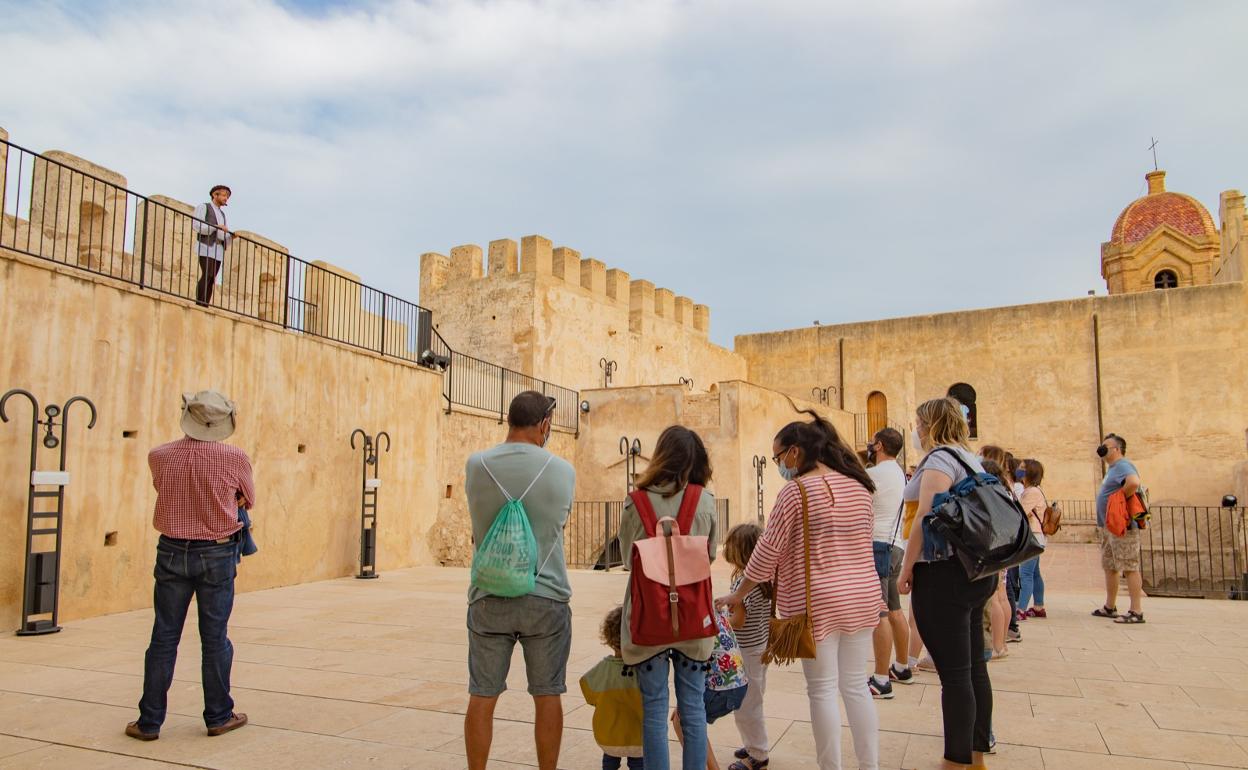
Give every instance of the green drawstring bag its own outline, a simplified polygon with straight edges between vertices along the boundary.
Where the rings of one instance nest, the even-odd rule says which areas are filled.
[[[513,498],[501,484],[482,460],[482,465],[498,487],[507,501],[498,513],[474,554],[471,570],[471,582],[474,587],[491,595],[508,598],[526,595],[534,590],[536,577],[539,571],[536,539],[533,534],[523,499],[536,483],[553,457],[553,454],[519,498]]]

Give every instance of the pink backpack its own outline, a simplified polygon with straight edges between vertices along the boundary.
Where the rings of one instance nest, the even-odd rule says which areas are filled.
[[[689,484],[685,489],[677,517],[657,518],[646,491],[637,489],[630,494],[648,538],[633,542],[631,558],[630,593],[631,605],[630,632],[632,643],[643,646],[663,646],[678,642],[715,636],[718,630],[714,619],[713,597],[707,537],[689,535],[702,490],[701,485]]]

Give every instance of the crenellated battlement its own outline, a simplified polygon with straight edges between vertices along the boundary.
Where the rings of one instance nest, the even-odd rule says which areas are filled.
[[[585,290],[604,303],[628,309],[630,331],[643,334],[651,330],[656,319],[692,330],[704,336],[709,332],[710,311],[708,307],[643,279],[634,279],[625,271],[608,267],[600,260],[581,256],[581,251],[565,246],[554,247],[549,237],[528,234],[519,240],[503,239],[490,241],[487,250],[473,243],[452,247],[449,257],[432,251],[421,255],[421,303],[429,306],[433,295],[453,291],[474,281],[527,274],[550,277]]]

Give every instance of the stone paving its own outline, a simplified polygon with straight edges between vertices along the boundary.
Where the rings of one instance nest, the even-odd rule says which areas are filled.
[[[145,744],[123,736],[122,728],[135,717],[151,611],[139,611],[68,623],[60,634],[37,638],[0,637],[0,768],[463,768],[462,715],[466,701],[465,569],[420,568],[386,573],[377,582],[340,579],[239,595],[230,633],[235,645],[234,692],[238,710],[248,713],[252,724],[226,736],[208,738],[200,717],[198,647],[191,613],[161,740]],[[1023,624],[1024,641],[992,667],[999,753],[988,762],[991,768],[1130,770],[1174,770],[1248,766],[1248,602],[1150,599],[1145,626],[1121,627],[1087,614],[1098,604],[1095,549],[1063,544],[1046,557],[1049,618]],[[605,652],[596,639],[599,617],[623,594],[624,575],[580,572],[573,574],[574,639],[561,768],[592,770],[601,764],[590,730],[591,712],[580,697],[575,679]],[[940,751],[939,687],[933,674],[920,674],[918,684],[898,688],[895,700],[878,702],[883,768],[931,768]],[[766,701],[774,769],[813,768],[813,743],[800,669],[772,669]],[[500,701],[491,768],[533,767],[532,705],[523,688],[522,662],[516,656],[510,690]],[[725,767],[738,740],[731,718],[710,728],[717,756]],[[846,729],[846,768],[857,767]],[[727,571],[716,565],[717,587],[726,587]]]

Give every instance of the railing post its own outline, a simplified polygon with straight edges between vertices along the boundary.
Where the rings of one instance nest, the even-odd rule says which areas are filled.
[[[386,320],[387,302],[387,294],[382,292],[381,332],[380,339],[380,352],[385,357]]]
[[[285,265],[284,296],[283,303],[282,324],[284,329],[289,327],[290,291],[291,258],[289,254],[284,254]]]
[[[499,417],[499,424],[504,423],[505,409],[505,384],[506,376],[508,369],[500,367],[500,394]]]
[[[140,244],[140,273],[138,285],[141,289],[145,286],[146,274],[146,236],[148,228],[148,202],[146,198],[142,198],[142,232]]]

